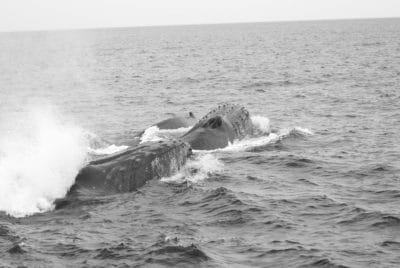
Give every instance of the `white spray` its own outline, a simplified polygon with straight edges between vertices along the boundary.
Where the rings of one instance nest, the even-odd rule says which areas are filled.
[[[0,210],[17,217],[45,211],[52,209],[53,201],[64,196],[72,184],[79,170],[85,163],[88,147],[88,141],[85,137],[85,132],[79,127],[61,120],[53,108],[47,106],[39,108],[32,108],[18,118],[13,119],[12,125],[8,122],[1,122],[3,130],[7,123],[6,131],[0,133]]]

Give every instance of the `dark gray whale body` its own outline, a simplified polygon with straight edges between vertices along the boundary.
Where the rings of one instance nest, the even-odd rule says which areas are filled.
[[[136,147],[128,149],[98,160],[90,162],[88,165],[81,169],[75,180],[75,184],[71,189],[72,192],[78,188],[86,188],[101,193],[101,192],[112,193],[132,191],[142,186],[149,180],[155,178],[160,178],[166,176],[170,176],[179,170],[185,164],[187,159],[192,153],[189,144],[181,140],[166,140],[168,141],[151,142],[143,143]]]
[[[174,174],[186,163],[188,158],[192,155],[192,149],[207,150],[221,148],[225,147],[236,139],[241,139],[251,133],[252,127],[250,116],[248,111],[243,106],[228,104],[223,104],[214,109],[201,119],[185,134],[179,139],[174,139],[156,142],[148,142],[133,146],[121,152],[90,162],[88,165],[81,169],[75,180],[74,184],[69,191],[66,198],[56,203],[56,207],[60,208],[81,194],[85,195],[88,191],[92,194],[109,194],[133,191],[142,186],[149,180],[156,178],[168,177]],[[183,124],[177,123],[178,127]]]

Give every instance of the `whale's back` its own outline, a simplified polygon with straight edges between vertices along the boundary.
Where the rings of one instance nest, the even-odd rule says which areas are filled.
[[[191,148],[186,142],[179,140],[165,140],[167,141],[148,142],[107,157],[90,162],[86,167],[82,168],[76,178],[75,183],[71,190],[73,191],[80,188],[88,189],[104,193],[127,192],[135,190],[139,187],[143,186],[149,179],[158,178],[169,176],[176,172],[180,167],[184,165],[188,157],[191,153]]]

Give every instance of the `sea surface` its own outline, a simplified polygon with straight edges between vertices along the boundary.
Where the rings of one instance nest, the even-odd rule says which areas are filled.
[[[156,27],[40,32],[0,33],[0,267],[293,267],[400,267],[400,19],[355,20]],[[265,134],[235,142],[223,150],[197,151],[184,170],[172,177],[151,181],[136,192],[97,197],[75,205],[55,210],[54,201],[65,196],[79,169],[92,159],[126,148],[136,134],[145,129],[148,140],[163,138],[161,131],[150,131],[149,126],[175,114],[193,113],[199,118],[222,102],[240,103],[249,110],[253,121]]]

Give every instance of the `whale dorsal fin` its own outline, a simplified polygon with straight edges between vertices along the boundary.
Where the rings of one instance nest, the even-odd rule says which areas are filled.
[[[206,121],[206,123],[202,126],[206,128],[209,127],[213,129],[215,129],[221,126],[222,124],[222,118],[220,116],[217,116],[213,117]]]

